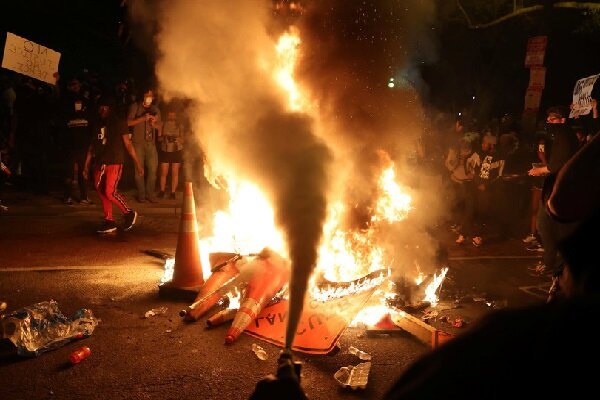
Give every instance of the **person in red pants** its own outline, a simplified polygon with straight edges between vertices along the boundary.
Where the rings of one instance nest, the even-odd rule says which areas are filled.
[[[88,150],[83,171],[84,177],[88,179],[91,160],[95,158],[93,173],[94,186],[100,197],[103,208],[105,220],[97,232],[102,234],[114,232],[118,229],[113,216],[113,204],[117,206],[124,216],[123,231],[129,231],[137,221],[138,213],[129,207],[125,200],[117,190],[123,167],[126,151],[134,162],[137,174],[143,176],[144,172],[130,139],[126,121],[118,116],[115,110],[114,102],[109,97],[103,97],[98,102],[98,109],[99,117],[93,128],[94,135],[93,140]]]

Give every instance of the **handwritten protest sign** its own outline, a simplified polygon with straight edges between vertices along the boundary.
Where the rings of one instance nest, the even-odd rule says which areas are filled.
[[[572,106],[569,118],[574,118],[583,115],[587,115],[591,110],[591,93],[595,83],[600,74],[596,74],[579,80],[576,82],[573,94]]]
[[[58,70],[58,66],[61,54],[53,50],[21,37],[8,32],[2,62],[2,67],[31,77],[51,84],[55,84],[55,79],[54,75]]]
[[[536,66],[542,66],[544,63],[545,54],[547,43],[547,36],[536,36],[528,39],[526,56],[525,61],[525,67]]]
[[[376,288],[372,288],[365,291],[325,302],[310,299],[306,300],[293,344],[292,349],[296,351],[311,354],[327,354],[332,351],[342,334],[360,310],[364,307]],[[254,321],[246,328],[245,332],[253,336],[278,346],[284,347],[287,322],[288,300],[283,300],[277,303],[265,307]]]

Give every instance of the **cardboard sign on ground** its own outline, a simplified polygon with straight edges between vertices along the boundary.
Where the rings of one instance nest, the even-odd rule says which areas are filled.
[[[334,349],[342,334],[360,310],[364,307],[376,288],[373,288],[363,292],[324,302],[309,299],[305,302],[303,311],[292,347],[294,351],[312,354],[328,354]],[[284,300],[265,307],[254,321],[246,328],[245,332],[253,336],[281,347],[285,346],[285,338],[287,321],[288,301]]]

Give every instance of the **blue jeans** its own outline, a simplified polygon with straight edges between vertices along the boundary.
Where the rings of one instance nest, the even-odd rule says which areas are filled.
[[[144,176],[139,176],[136,172],[135,177],[135,181],[137,189],[137,195],[139,199],[144,199],[147,197],[151,197],[155,195],[156,175],[157,172],[158,158],[157,150],[154,142],[133,143],[137,156],[145,171]]]

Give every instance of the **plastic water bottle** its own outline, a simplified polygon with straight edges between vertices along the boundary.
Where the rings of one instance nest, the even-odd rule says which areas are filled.
[[[252,350],[255,354],[260,360],[264,361],[268,359],[268,356],[265,350],[260,346],[254,343],[252,345]]]
[[[371,355],[365,352],[364,352],[353,346],[350,346],[349,349],[348,348],[350,354],[356,355],[359,359],[367,361],[372,359]]]
[[[69,358],[72,364],[76,364],[80,362],[90,356],[91,352],[90,348],[86,346],[83,346],[70,354]]]

